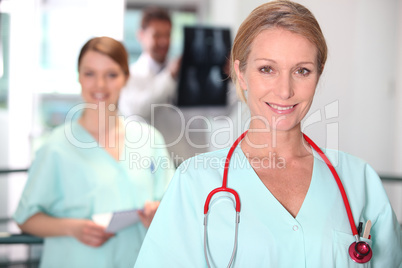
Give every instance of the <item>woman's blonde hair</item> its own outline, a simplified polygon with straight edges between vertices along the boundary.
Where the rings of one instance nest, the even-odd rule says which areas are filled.
[[[327,47],[326,42],[319,25],[313,14],[307,8],[300,4],[285,0],[278,0],[263,4],[253,10],[240,26],[233,43],[230,60],[231,65],[231,77],[236,86],[237,94],[242,101],[246,101],[244,93],[239,84],[234,68],[235,59],[240,61],[239,67],[240,71],[244,71],[246,67],[246,63],[249,55],[252,43],[256,36],[265,30],[276,27],[281,28],[300,35],[308,39],[311,43],[315,45],[317,49],[317,62],[319,75],[322,73],[327,57]]]

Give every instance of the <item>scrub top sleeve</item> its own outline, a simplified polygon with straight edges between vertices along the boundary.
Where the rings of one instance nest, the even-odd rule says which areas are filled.
[[[392,209],[390,205],[388,205],[381,214],[373,225],[371,231],[371,238],[373,242],[372,246],[373,254],[372,263],[372,267],[397,267],[402,268],[402,237],[401,228]]]
[[[175,169],[173,162],[165,146],[164,140],[160,132],[155,129],[155,141],[156,148],[154,148],[154,161],[152,171],[154,174],[154,200],[161,200],[163,195],[165,192],[169,183],[174,175]]]
[[[189,185],[187,180],[191,180],[187,174],[182,174],[183,170],[179,167],[174,176],[167,190],[157,211],[145,238],[134,268],[163,267],[205,267],[200,265],[204,265],[202,234],[203,231],[202,218],[199,223],[195,214],[197,211],[193,202]]]
[[[371,234],[373,257],[371,262],[373,267],[402,267],[402,234],[400,225],[392,208],[381,181],[377,174],[371,166],[367,164],[366,169],[367,188],[370,194],[366,214],[372,222]]]
[[[57,153],[45,146],[45,147],[39,150],[36,157],[31,166],[28,173],[28,179],[25,186],[16,211],[13,216],[16,222],[20,224],[24,223],[29,218],[35,214],[41,212],[52,215],[53,206],[62,194],[58,182],[58,157]]]

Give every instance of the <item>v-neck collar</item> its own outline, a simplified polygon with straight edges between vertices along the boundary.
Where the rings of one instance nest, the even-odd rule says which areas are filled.
[[[312,175],[309,187],[302,204],[295,218],[290,213],[278,200],[271,192],[263,183],[250,164],[240,145],[236,149],[237,153],[240,157],[240,163],[245,163],[244,167],[251,172],[251,176],[247,183],[253,183],[256,185],[251,189],[259,191],[254,195],[258,196],[264,196],[269,199],[270,202],[267,202],[271,205],[271,207],[273,203],[276,208],[273,209],[282,211],[282,214],[287,215],[286,217],[296,221],[303,216],[303,214],[306,209],[305,207],[310,203],[310,196],[314,195],[316,180],[315,175],[317,166],[316,159],[318,155],[316,153],[312,148],[314,157],[313,164],[313,168]]]
[[[96,145],[94,149],[101,152],[102,154],[106,154],[108,158],[114,162],[115,164],[119,164],[121,158],[122,160],[125,153],[125,146],[123,146],[119,156],[119,160],[117,160],[111,155],[102,147],[101,147],[96,139],[79,123],[77,119],[76,121],[74,121],[72,126],[78,131],[80,132],[80,136],[83,136],[85,142],[94,142]]]

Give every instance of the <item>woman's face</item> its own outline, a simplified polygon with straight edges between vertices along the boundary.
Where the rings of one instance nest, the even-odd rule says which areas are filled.
[[[100,104],[99,103],[104,101],[106,108],[111,104],[117,105],[117,104],[121,89],[125,85],[127,78],[119,64],[107,56],[98,52],[90,50],[83,55],[79,68],[79,81],[81,85],[83,99],[88,103]]]
[[[263,30],[254,40],[251,45],[251,49],[246,64],[245,70],[240,72],[239,67],[239,60],[235,61],[235,69],[240,85],[243,90],[247,90],[247,101],[252,117],[250,128],[269,128],[269,130],[282,131],[288,131],[300,126],[300,123],[308,111],[312,103],[315,91],[319,78],[317,62],[317,48],[303,36],[278,28]],[[256,118],[263,118],[260,120],[253,120]]]

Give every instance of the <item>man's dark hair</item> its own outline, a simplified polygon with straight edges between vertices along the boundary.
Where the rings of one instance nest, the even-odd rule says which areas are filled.
[[[142,29],[146,29],[149,25],[152,20],[162,20],[170,23],[171,25],[171,19],[170,15],[166,9],[161,8],[153,6],[152,6],[145,8],[143,11],[141,23],[141,27]]]

